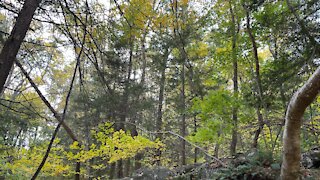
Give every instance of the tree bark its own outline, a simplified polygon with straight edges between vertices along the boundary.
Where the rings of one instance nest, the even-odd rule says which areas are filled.
[[[220,143],[221,142],[217,141],[214,149],[214,157],[219,158]],[[217,133],[218,140],[220,138],[222,131],[223,133],[223,128],[221,124]]]
[[[185,137],[186,135],[186,110],[185,93],[185,58],[184,58],[182,66],[181,75],[181,108],[182,112],[180,132],[182,137]],[[186,143],[184,139],[181,139],[181,165],[185,165],[186,163]]]
[[[194,162],[196,165],[198,158],[198,149],[196,146],[194,149]],[[197,126],[198,128],[197,122],[197,118],[195,114],[194,116],[194,133],[197,133]]]
[[[27,31],[28,30],[34,14],[41,1],[42,0],[26,0],[18,16],[15,24],[8,39],[6,40],[4,45],[0,54],[0,92],[3,92],[4,86],[5,83],[10,72],[12,68],[17,54],[19,50],[23,40],[25,38]]]
[[[161,72],[160,87],[158,101],[158,107],[156,124],[157,132],[159,132],[156,137],[160,139],[158,140],[162,140],[162,133],[159,133],[162,131],[162,127],[163,121],[162,122],[163,114],[163,106],[165,87],[166,73],[165,73],[169,54],[168,49],[166,49],[161,66]],[[160,150],[157,150],[157,159],[156,161],[157,165],[160,165],[161,161],[160,162],[161,152]]]
[[[249,36],[250,40],[252,44],[252,49],[254,57],[255,63],[255,80],[257,84],[258,93],[258,97],[257,112],[259,126],[255,133],[255,135],[252,147],[255,148],[257,148],[258,144],[258,140],[260,135],[263,130],[264,124],[265,124],[263,118],[261,111],[262,107],[263,99],[263,93],[260,76],[260,68],[258,54],[256,40],[251,28],[250,17],[250,11],[246,5],[243,5],[246,12],[246,24],[247,32]]]
[[[165,75],[167,61],[168,55],[169,55],[167,50],[166,50],[162,64],[161,68],[161,72],[160,87],[158,101],[158,106],[157,119],[156,123],[157,127],[157,130],[159,133],[162,129],[162,120],[163,110],[162,112],[163,107],[164,93],[165,86],[166,74]],[[158,135],[157,133],[157,138],[162,139],[162,135],[160,132]]]
[[[300,164],[300,155],[301,152],[300,147],[300,130],[301,128],[303,115],[307,107],[311,104],[318,94],[320,90],[320,66],[304,85],[295,93],[291,99],[287,109],[286,116],[286,120],[284,129],[283,140],[283,161],[281,169],[281,180],[299,180]]]
[[[237,54],[236,50],[237,34],[236,28],[235,15],[232,7],[231,0],[229,2],[230,6],[229,11],[230,9],[231,18],[232,26],[231,24],[232,34],[232,52],[233,72],[233,94],[235,98],[237,98],[238,90],[238,69]],[[238,129],[238,109],[235,104],[234,106],[233,104],[232,115],[232,121],[233,125],[232,132],[232,138],[230,146],[230,153],[231,155],[235,155],[236,153],[237,139]]]

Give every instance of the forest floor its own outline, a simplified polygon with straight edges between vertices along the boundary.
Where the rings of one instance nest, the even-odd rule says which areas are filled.
[[[191,164],[170,169],[163,167],[145,168],[138,170],[132,177],[124,179],[142,180],[159,179],[186,180],[209,179],[219,179],[242,180],[278,180],[280,176],[280,172],[281,164],[266,153],[249,153],[248,155],[240,154],[236,157],[228,158],[221,158],[222,164],[216,161],[209,163],[205,163]],[[319,157],[320,151],[310,151],[302,155],[301,179],[310,180],[320,180]]]

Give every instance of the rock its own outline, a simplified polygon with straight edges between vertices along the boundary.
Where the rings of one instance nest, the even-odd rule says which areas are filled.
[[[304,153],[300,156],[303,156],[301,157],[302,161],[301,160],[302,165],[306,168],[319,168],[320,166],[320,148],[318,147],[314,147],[316,148],[313,148],[309,151]]]
[[[136,171],[131,178],[133,180],[158,180],[167,179],[173,175],[173,173],[170,169],[163,167],[157,167],[153,169],[147,168],[142,168]]]

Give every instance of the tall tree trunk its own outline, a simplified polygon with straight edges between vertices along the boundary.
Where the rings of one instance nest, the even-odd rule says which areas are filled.
[[[199,150],[196,146],[194,149],[194,163],[197,163],[198,156],[198,152]],[[197,133],[197,126],[198,128],[197,122],[197,118],[195,114],[194,116],[194,133]]]
[[[181,122],[180,133],[182,137],[185,137],[186,135],[186,112],[185,91],[185,59],[184,57],[183,61],[181,73],[181,107],[182,113]],[[184,139],[181,139],[181,153],[180,151],[181,157],[181,164],[184,165],[186,164],[186,143]]]
[[[147,64],[146,49],[146,45],[145,47],[146,42],[146,38],[148,31],[148,29],[150,22],[149,20],[146,26],[143,31],[143,35],[141,41],[141,53],[142,67],[141,82],[140,80],[141,94],[140,92],[137,98],[137,101],[141,101],[141,96],[144,96],[145,94],[145,87],[146,69]],[[133,166],[134,164],[134,170],[137,170],[141,168],[141,162],[140,162],[143,157],[143,153],[137,153],[137,154],[134,159],[135,160]],[[131,135],[134,136],[138,136],[138,133],[136,125],[131,125]],[[135,120],[138,120],[142,119],[142,115],[141,112],[137,112],[136,116],[131,123],[135,124],[138,122]],[[127,163],[128,167],[130,165],[128,161]]]
[[[220,143],[221,142],[217,141],[214,149],[214,156],[217,158],[219,158],[219,155]],[[220,138],[221,134],[223,131],[223,127],[221,124],[217,133],[218,140]]]
[[[145,47],[147,32],[147,26],[144,30],[143,36],[141,42],[142,44],[141,45],[142,65],[142,71],[141,80],[140,84],[143,85],[145,84],[146,68],[147,64],[146,53],[146,47]]]
[[[303,115],[307,107],[311,104],[318,94],[320,90],[320,66],[304,85],[295,93],[291,99],[287,109],[286,116],[286,120],[284,129],[283,140],[283,161],[281,169],[281,179],[286,180],[298,180],[300,172],[300,159],[301,155],[300,144],[300,130],[301,128]]]
[[[8,39],[5,41],[4,45],[0,54],[0,92],[3,92],[4,86],[5,83],[10,72],[12,68],[17,54],[19,50],[23,40],[25,37],[28,29],[32,20],[34,14],[41,1],[42,0],[26,0],[18,16],[15,24]]]
[[[250,19],[250,11],[246,5],[244,5],[244,8],[246,12],[246,24],[247,32],[249,36],[250,40],[252,44],[252,49],[254,57],[255,63],[255,80],[257,84],[258,94],[257,114],[258,118],[258,122],[259,126],[257,130],[256,131],[252,147],[257,148],[258,144],[258,140],[261,133],[263,131],[264,123],[263,117],[261,112],[263,100],[263,93],[260,76],[260,67],[259,63],[257,47],[254,34],[253,33],[251,28]]]
[[[252,147],[256,149],[257,147],[258,149],[258,143],[259,137],[261,133],[263,130],[264,126],[263,117],[261,113],[261,108],[260,110],[259,104],[256,109],[256,111],[258,119],[258,128],[255,132],[254,138],[253,141]]]
[[[167,48],[165,51],[165,53],[163,56],[163,60],[161,64],[161,72],[160,87],[158,101],[158,107],[156,124],[157,132],[159,132],[156,137],[160,139],[158,140],[162,140],[162,133],[160,133],[162,130],[163,120],[162,122],[163,114],[163,105],[165,88],[166,72],[165,74],[169,53]],[[156,161],[157,165],[160,165],[161,163],[160,159],[161,155],[161,151],[159,150],[157,150],[157,157],[158,159]]]
[[[112,162],[114,163],[111,163],[109,173],[109,179],[114,179],[115,175],[116,167],[116,162]]]
[[[172,10],[175,16],[174,21],[174,36],[179,40],[181,45],[178,47],[180,52],[182,62],[181,63],[181,68],[182,66],[181,73],[181,90],[180,94],[181,98],[180,108],[182,112],[180,126],[180,135],[185,138],[186,132],[186,114],[185,109],[186,111],[185,98],[185,70],[186,62],[188,58],[185,49],[185,38],[184,40],[180,31],[178,30],[182,30],[179,25],[178,21],[179,17],[178,8],[178,1],[173,1],[173,3]],[[181,165],[185,165],[186,163],[186,144],[185,140],[181,138],[180,157],[180,161]],[[181,6],[182,10],[182,15],[181,20],[182,18],[183,23],[185,23],[185,18],[184,13],[186,10],[186,6]]]
[[[229,8],[231,16],[232,26],[231,24],[232,34],[232,52],[233,72],[233,94],[236,99],[237,99],[238,93],[238,67],[237,56],[236,47],[237,35],[238,31],[236,31],[236,27],[235,16],[232,6],[231,0],[229,0],[230,8]],[[237,139],[238,129],[238,108],[234,104],[232,111],[232,122],[233,126],[232,131],[232,138],[230,146],[230,153],[231,155],[235,155],[236,153]]]
[[[124,83],[124,91],[123,93],[121,106],[119,107],[120,109],[121,114],[120,115],[120,121],[117,126],[116,130],[118,131],[121,130],[125,130],[125,125],[126,119],[128,115],[128,109],[129,93],[130,79],[132,71],[133,53],[133,41],[131,36],[130,43],[129,60],[128,64],[127,75],[126,79]],[[123,167],[123,159],[122,161],[121,159],[117,161],[117,170],[116,175],[117,173],[117,178],[121,178],[124,176]]]
[[[84,126],[85,124],[85,134],[84,132],[85,138],[85,150],[88,151],[89,151],[91,142],[90,135],[90,128],[91,126],[90,119],[88,118],[85,121]],[[86,172],[88,176],[88,179],[91,179],[91,162],[93,161],[89,160],[86,165]],[[85,110],[85,117],[88,117],[86,112]],[[90,108],[88,107],[87,107],[88,109]]]

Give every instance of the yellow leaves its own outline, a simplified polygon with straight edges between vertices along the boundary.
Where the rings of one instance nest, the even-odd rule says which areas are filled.
[[[155,21],[155,24],[159,24],[159,27],[161,24],[162,27],[166,27],[169,23],[169,17],[167,16],[160,16],[159,18],[155,19],[154,23]]]
[[[222,47],[220,48],[216,48],[216,52],[217,54],[224,53],[230,50],[226,47]]]
[[[80,149],[78,141],[74,141],[73,144],[70,145],[70,149],[71,149],[75,150]]]
[[[191,43],[186,49],[187,54],[189,58],[194,59],[202,59],[206,57],[209,53],[209,49],[208,45],[205,42],[195,41]],[[175,57],[181,57],[182,50],[177,48],[173,48],[172,51],[172,55]]]
[[[4,165],[0,170],[7,171],[11,171],[17,177],[18,175],[22,177],[31,177],[36,170],[43,158],[47,144],[48,143],[43,143],[43,144],[31,147],[29,149],[23,148],[10,150],[10,154],[12,158],[12,160]],[[45,176],[55,176],[68,175],[68,173],[72,168],[64,163],[63,159],[60,154],[61,150],[56,143],[60,140],[55,141],[48,158],[42,170],[42,174]]]
[[[91,144],[89,149],[85,150],[84,146],[79,147],[79,144],[76,142],[70,145],[70,148],[77,151],[77,153],[67,152],[65,154],[69,160],[75,160],[83,162],[94,158],[107,159],[109,164],[121,159],[125,159],[130,157],[134,157],[138,153],[146,149],[160,149],[164,150],[164,146],[158,139],[154,142],[144,137],[140,136],[136,136],[132,137],[130,134],[122,130],[114,132],[112,128],[110,128],[110,122],[99,126],[100,131],[95,133],[95,137],[98,143],[99,144]],[[99,165],[94,168],[101,168]]]
[[[189,2],[189,0],[181,0],[181,5],[183,6],[187,6]]]
[[[118,131],[113,131],[111,123],[106,123],[99,126],[98,132],[94,132],[94,143],[87,147],[77,142],[72,143],[67,150],[62,146],[59,145],[60,140],[58,139],[55,141],[48,158],[47,161],[42,170],[42,175],[47,176],[45,177],[70,176],[73,172],[69,164],[77,161],[82,163],[86,163],[90,160],[95,158],[103,161],[104,164],[106,162],[111,163],[121,159],[123,159],[136,156],[134,155],[145,150],[158,149],[164,150],[164,145],[158,140],[152,141],[142,136],[131,136],[131,134],[122,130]],[[12,171],[14,175],[19,175],[22,177],[29,177],[33,174],[43,158],[48,142],[39,145],[30,147],[30,149],[23,148],[10,150],[10,155],[12,155],[12,161],[5,163],[1,163],[4,165],[1,170],[5,172]],[[91,166],[94,169],[104,169],[106,165],[98,163]],[[0,160],[6,162],[7,156],[3,156]]]
[[[263,48],[265,49],[260,49],[258,53],[259,59],[264,60],[265,60],[271,57],[272,54],[271,53],[269,49],[267,48]]]
[[[131,3],[122,2],[124,3],[119,5],[123,13],[124,18],[126,22],[125,21],[122,28],[121,26],[121,30],[125,33],[123,35],[125,39],[128,39],[132,37],[137,37],[137,38],[141,37],[141,34],[144,33],[144,29],[147,28],[147,23],[154,15],[154,13],[152,7],[152,1],[148,0],[133,0],[129,2]]]
[[[6,18],[6,16],[2,14],[0,14],[0,22],[5,20]]]
[[[106,166],[104,164],[100,164],[98,165],[93,165],[92,168],[97,170],[102,169]]]
[[[203,58],[207,56],[209,52],[208,47],[208,45],[206,43],[202,42],[193,42],[190,48],[188,48],[188,53],[191,58]]]

